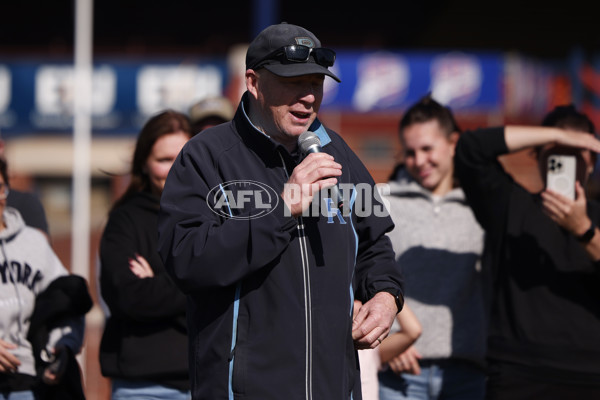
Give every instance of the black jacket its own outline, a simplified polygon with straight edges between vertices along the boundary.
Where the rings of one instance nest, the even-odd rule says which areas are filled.
[[[600,384],[600,282],[599,265],[592,262],[582,246],[571,234],[560,227],[543,213],[539,194],[531,194],[513,180],[496,159],[507,152],[503,129],[497,128],[464,133],[457,144],[455,160],[457,173],[467,197],[479,222],[486,231],[485,262],[492,267],[495,292],[493,298],[488,354],[490,360],[516,366],[521,373],[554,382]],[[596,224],[600,224],[600,204],[588,198],[588,215]]]
[[[100,242],[100,284],[101,294],[109,309],[110,315],[107,319],[100,347],[100,364],[103,375],[113,378],[150,381],[183,390],[189,390],[189,382],[187,348],[187,331],[185,319],[185,297],[169,277],[157,252],[157,217],[159,202],[157,197],[149,193],[136,193],[111,212]],[[135,257],[136,253],[144,257],[154,270],[154,277],[142,279],[130,272],[128,259]]]
[[[31,343],[36,362],[37,378],[39,382],[36,390],[42,400],[79,400],[86,399],[83,390],[79,365],[71,349],[65,349],[68,353],[68,360],[65,373],[58,385],[47,385],[40,381],[49,363],[41,359],[42,352],[45,348],[48,341],[50,331],[57,323],[65,318],[83,317],[92,307],[92,302],[85,279],[75,275],[67,275],[56,279],[41,293],[37,296],[34,311],[31,317],[31,322],[28,334],[28,339]]]
[[[394,228],[390,216],[375,216],[371,207],[381,209],[381,205],[374,197],[372,178],[357,157],[340,137],[317,122],[311,129],[320,136],[323,151],[331,154],[344,168],[339,184],[354,184],[356,198],[346,203],[353,211],[341,220],[336,216],[311,216],[297,219],[288,215],[280,195],[288,176],[301,159],[253,128],[240,105],[232,122],[208,129],[191,139],[185,146],[171,169],[161,200],[161,212],[159,216],[159,250],[169,271],[189,297],[188,319],[190,328],[192,393],[194,399],[243,399],[248,400],[289,399],[320,399],[327,400],[360,399],[358,364],[351,333],[354,296],[364,302],[383,289],[401,290],[401,280],[389,239],[384,233]],[[358,212],[359,204],[367,208],[365,213]]]

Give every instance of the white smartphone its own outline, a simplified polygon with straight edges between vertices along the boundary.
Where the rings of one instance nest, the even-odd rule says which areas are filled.
[[[573,200],[575,199],[575,188],[577,164],[576,155],[556,154],[548,156],[546,184],[547,188],[559,193]]]

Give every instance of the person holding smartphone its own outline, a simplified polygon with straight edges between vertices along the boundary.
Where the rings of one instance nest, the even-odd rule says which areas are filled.
[[[492,273],[493,291],[487,354],[489,365],[487,399],[535,399],[600,398],[600,251],[600,234],[596,226],[600,223],[600,202],[587,198],[584,188],[592,172],[600,142],[594,134],[594,126],[588,117],[571,106],[559,106],[547,115],[540,127],[510,126],[470,131],[461,136],[456,146],[455,167],[464,191],[477,219],[486,232],[484,262]],[[559,193],[547,188],[540,193],[532,193],[513,180],[497,160],[498,156],[534,147],[542,172],[547,168],[547,155],[563,147],[577,150],[584,178],[575,181],[575,199],[570,199]]]

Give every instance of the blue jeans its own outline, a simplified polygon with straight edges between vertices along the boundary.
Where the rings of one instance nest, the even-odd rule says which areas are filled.
[[[20,391],[16,392],[12,392],[8,393],[0,392],[0,400],[35,400],[35,396],[32,391]]]
[[[129,400],[133,399],[146,400],[191,400],[191,396],[190,392],[181,391],[177,389],[157,384],[152,382],[136,381],[132,381],[113,379],[112,382],[112,400]]]
[[[482,369],[464,362],[444,360],[438,363],[434,362],[421,362],[421,375],[404,374],[396,375],[391,369],[379,373],[379,390],[380,400],[444,400],[448,399],[465,400],[483,400],[485,396],[486,375]]]

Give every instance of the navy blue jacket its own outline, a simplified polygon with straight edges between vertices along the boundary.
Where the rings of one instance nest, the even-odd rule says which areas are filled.
[[[320,136],[323,149],[342,165],[343,175],[337,181],[356,185],[366,183],[370,190],[356,190],[346,204],[352,208],[350,215],[330,214],[292,218],[279,195],[300,158],[253,128],[240,104],[233,121],[204,131],[186,144],[171,169],[161,200],[159,219],[159,251],[169,272],[188,297],[188,323],[190,339],[190,370],[193,399],[243,399],[250,400],[287,399],[360,399],[360,379],[356,352],[351,335],[353,303],[354,297],[365,302],[383,289],[402,290],[400,273],[395,264],[391,243],[385,233],[394,228],[390,217],[374,215],[371,209],[357,213],[357,207],[371,204],[380,211],[383,205],[374,199],[374,182],[363,164],[340,137],[317,122],[311,129]]]

